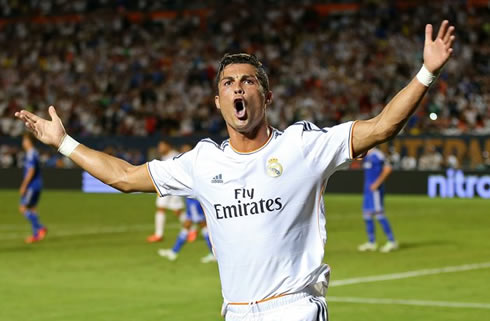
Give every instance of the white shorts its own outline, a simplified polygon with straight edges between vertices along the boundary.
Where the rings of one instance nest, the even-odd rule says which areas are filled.
[[[182,197],[178,196],[174,196],[170,195],[171,196],[157,197],[156,202],[157,209],[158,208],[162,208],[169,209],[175,211],[179,210],[183,210],[185,207],[184,201]]]
[[[228,305],[224,307],[225,321],[313,321],[328,321],[328,313],[326,301],[324,296],[317,296],[306,292],[302,292],[281,297],[264,302],[248,305]]]

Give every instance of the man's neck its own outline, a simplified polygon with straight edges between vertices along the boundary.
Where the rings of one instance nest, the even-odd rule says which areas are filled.
[[[248,133],[241,133],[229,128],[228,130],[230,137],[230,143],[232,148],[236,151],[240,153],[247,153],[252,152],[259,149],[266,144],[271,134],[271,130],[269,126],[265,123],[256,130],[252,132]]]

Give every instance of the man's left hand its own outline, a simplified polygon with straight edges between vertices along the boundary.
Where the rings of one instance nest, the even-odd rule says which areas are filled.
[[[431,24],[426,25],[425,32],[425,40],[423,56],[424,60],[424,64],[428,71],[432,72],[433,74],[437,74],[448,60],[453,50],[452,45],[455,38],[454,34],[455,28],[454,26],[449,26],[449,21],[445,20],[441,23],[436,39],[432,41],[433,28]]]

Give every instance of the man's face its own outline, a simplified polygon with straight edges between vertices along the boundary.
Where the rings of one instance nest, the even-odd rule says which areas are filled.
[[[256,75],[257,71],[255,67],[249,64],[230,64],[223,69],[218,86],[218,91],[219,95],[215,96],[215,104],[220,110],[229,130],[232,129],[241,133],[247,133],[251,132],[261,125],[265,123],[265,114],[266,104],[270,103],[271,97],[271,92],[264,93],[260,83]]]
[[[25,137],[23,137],[22,140],[22,145],[23,149],[27,151],[31,146],[32,145],[29,139]]]
[[[158,150],[159,154],[163,156],[167,154],[169,152],[170,148],[170,146],[165,142],[160,142],[158,145]]]

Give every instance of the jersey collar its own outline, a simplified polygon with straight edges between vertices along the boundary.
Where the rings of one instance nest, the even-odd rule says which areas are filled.
[[[267,141],[260,147],[252,151],[248,152],[240,152],[235,149],[234,148],[231,144],[231,142],[229,145],[232,151],[240,155],[248,155],[256,153],[260,151],[266,147],[272,139],[273,135],[273,133],[275,130],[275,129],[269,126],[268,128],[269,136]]]

